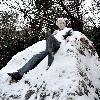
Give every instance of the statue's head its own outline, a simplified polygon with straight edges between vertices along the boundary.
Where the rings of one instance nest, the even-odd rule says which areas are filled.
[[[66,19],[62,18],[58,18],[56,22],[56,25],[60,28],[58,29],[63,30],[66,26]]]

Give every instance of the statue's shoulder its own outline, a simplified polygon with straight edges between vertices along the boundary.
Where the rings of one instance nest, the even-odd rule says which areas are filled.
[[[60,30],[55,30],[53,33],[53,35],[56,35],[59,31]]]
[[[72,30],[74,29],[70,28],[65,27],[63,30],[55,30],[53,33],[53,35],[56,35],[58,33],[63,35],[67,33],[74,31]]]
[[[74,29],[70,28],[65,27],[64,30],[64,31],[69,32],[70,31],[74,31],[72,30]]]

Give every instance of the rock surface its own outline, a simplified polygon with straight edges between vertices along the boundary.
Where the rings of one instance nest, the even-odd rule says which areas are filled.
[[[54,56],[54,60],[52,64],[48,70],[45,70],[48,68],[47,63],[47,58],[49,57],[45,57],[41,62],[35,69],[31,70],[26,74],[23,77],[19,82],[11,84],[9,84],[10,77],[6,73],[11,72],[15,71],[23,66],[32,56],[33,55],[42,51],[45,49],[45,40],[39,42],[30,47],[23,51],[15,55],[8,63],[0,72],[0,100],[100,100],[100,62],[98,58],[98,54],[96,53],[95,49],[92,44],[86,36],[81,33],[77,31],[73,31],[73,34],[67,38],[68,39],[62,41],[61,44],[60,48],[56,54]]]

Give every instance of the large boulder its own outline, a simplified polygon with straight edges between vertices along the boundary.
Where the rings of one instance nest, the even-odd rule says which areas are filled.
[[[54,60],[52,64],[48,70],[45,70],[48,68],[47,63],[48,57],[45,57],[40,63],[37,67],[32,70],[31,70],[26,74],[23,77],[19,82],[10,84],[9,82],[10,78],[7,74],[9,72],[13,72],[17,70],[23,66],[33,55],[38,53],[41,51],[45,50],[45,40],[39,42],[30,47],[14,56],[8,63],[0,72],[0,100],[99,100],[100,98],[100,62],[98,58],[98,54],[97,54],[95,49],[93,46],[91,41],[83,34],[77,31],[73,31],[71,36],[67,37],[67,39],[62,41],[61,40],[61,44],[60,48],[54,56]]]

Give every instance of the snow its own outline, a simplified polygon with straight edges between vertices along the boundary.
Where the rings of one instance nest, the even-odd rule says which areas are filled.
[[[7,73],[16,71],[20,68],[34,55],[40,52],[45,50],[46,45],[45,40],[37,42],[23,51],[20,52],[14,56],[12,58],[4,68],[0,70],[0,100],[7,100],[9,97],[9,100],[95,100],[99,100],[100,99],[97,92],[97,95],[95,90],[100,89],[100,77],[99,79],[100,73],[100,61],[98,61],[98,54],[94,51],[92,44],[85,35],[77,31],[74,31],[70,28],[64,28],[63,30],[59,31],[58,32],[55,36],[61,43],[60,47],[56,54],[54,56],[54,60],[52,64],[49,68],[50,69],[46,70],[48,68],[47,63],[48,57],[45,57],[40,63],[37,67],[32,70],[31,70],[26,74],[23,77],[19,82],[15,83],[9,84],[10,78],[7,74]],[[70,29],[72,33],[71,37],[70,35],[65,41],[62,35],[69,31]],[[86,39],[88,42],[82,40]]]

